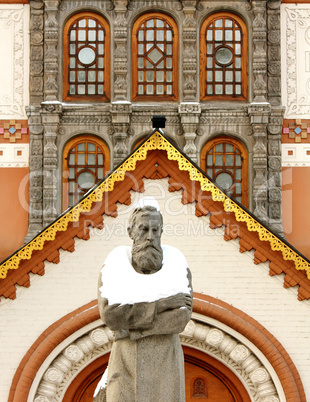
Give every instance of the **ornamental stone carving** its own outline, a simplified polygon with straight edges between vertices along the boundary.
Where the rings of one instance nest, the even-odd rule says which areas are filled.
[[[222,329],[192,319],[185,328],[184,332],[180,335],[182,344],[192,348],[196,348],[203,351],[221,362],[236,373],[240,380],[246,387],[249,393],[250,398],[258,402],[280,402],[279,396],[271,375],[268,370],[249,347],[241,343],[241,341],[233,337]],[[49,364],[49,366],[43,375],[36,389],[35,398],[35,402],[50,401],[58,402],[62,401],[67,388],[74,377],[96,358],[110,352],[112,346],[113,336],[112,332],[105,326],[99,326],[86,333],[65,347],[63,351],[53,360]]]
[[[183,135],[185,140],[185,144],[183,150],[193,161],[197,161],[197,148],[195,143],[196,135],[199,125],[199,118],[201,113],[201,109],[200,104],[196,103],[181,103],[179,107],[179,113],[181,118],[181,122],[183,130]]]
[[[260,384],[266,382],[268,379],[269,381],[269,375],[267,371],[263,368],[257,368],[251,375],[252,381],[257,384]]]
[[[309,31],[310,27],[309,14],[310,10],[309,5],[299,4],[286,6],[283,11],[283,16],[286,34],[286,40],[283,41],[283,45],[285,62],[284,80],[286,89],[286,114],[287,118],[308,116],[310,108],[310,96],[308,76],[309,71]]]
[[[57,207],[58,192],[57,185],[58,154],[57,151],[57,141],[60,118],[62,111],[62,106],[57,102],[54,104],[49,103],[47,104],[43,104],[43,109],[42,120],[44,128],[44,143],[43,156],[44,164],[43,187],[43,227],[54,221],[58,214]]]
[[[113,0],[114,8],[114,41],[115,45],[114,62],[114,77],[115,75],[114,84],[114,100],[119,101],[123,101],[127,99],[127,79],[128,71],[127,64],[128,60],[127,55],[128,20],[127,15],[128,11],[127,8],[129,1],[127,0]]]
[[[25,239],[25,242],[30,241],[39,231],[43,229],[42,212],[43,208],[43,131],[44,129],[42,123],[40,111],[39,107],[32,106],[27,108],[28,121],[30,137],[30,158],[29,191],[29,223],[28,232]]]
[[[236,362],[242,363],[250,354],[249,350],[244,346],[242,345],[237,345],[232,351],[230,354],[230,357]]]
[[[123,159],[127,156],[129,152],[128,147],[128,132],[130,127],[132,110],[132,105],[128,102],[119,103],[111,104],[111,114],[113,130],[114,150],[114,166],[116,166],[123,161]]]
[[[28,38],[25,21],[29,18],[26,8],[21,4],[1,4],[0,13],[0,32],[2,40],[1,47],[1,52],[2,64],[0,68],[0,73],[2,77],[6,77],[2,81],[0,89],[0,115],[2,119],[21,118],[25,116],[25,92],[28,91],[28,78],[25,73],[28,62],[26,59],[26,51],[28,44],[26,38]],[[6,72],[10,70],[9,74]]]
[[[272,170],[279,171],[281,167],[281,161],[280,157],[278,157],[270,156],[268,159],[269,166]]]
[[[267,1],[267,9],[268,47],[268,54],[267,52],[268,60],[268,99],[271,104],[275,106],[281,105],[281,64],[280,41],[280,1]]]
[[[44,66],[44,99],[47,101],[56,101],[58,98],[58,71],[59,67],[58,58],[58,41],[59,43],[58,34],[58,12],[59,0],[44,0],[45,8],[45,20],[44,27],[45,43]]]
[[[184,101],[197,101],[197,85],[196,81],[197,73],[197,41],[198,41],[196,28],[197,24],[195,20],[196,6],[197,2],[196,0],[188,1],[182,0],[183,10],[184,15],[183,26],[183,41],[182,39],[183,47],[183,97]]]
[[[65,374],[58,369],[54,368],[49,368],[44,375],[44,378],[49,382],[56,384],[60,384],[61,380],[62,381],[64,375]]]
[[[267,56],[266,39],[267,35],[266,18],[266,1],[252,1],[253,10],[254,14],[253,27],[253,43],[254,47],[253,58],[254,87],[254,94],[253,92],[255,102],[262,102],[266,101],[267,97]]]

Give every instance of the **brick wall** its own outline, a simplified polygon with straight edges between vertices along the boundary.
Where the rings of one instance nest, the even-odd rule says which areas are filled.
[[[208,217],[196,218],[193,204],[185,206],[180,203],[181,192],[169,193],[167,180],[145,181],[147,195],[153,194],[157,196],[164,214],[165,227],[162,242],[178,247],[185,254],[192,272],[194,290],[222,300],[245,312],[256,320],[280,341],[292,359],[306,388],[310,370],[310,364],[308,352],[310,325],[309,312],[310,302],[298,302],[296,289],[283,289],[283,278],[268,276],[268,263],[254,264],[252,252],[239,253],[238,240],[226,242],[223,238],[221,229],[211,230],[208,226]],[[90,241],[76,240],[76,251],[72,253],[61,251],[60,264],[46,263],[46,273],[43,277],[35,276],[31,277],[31,285],[29,289],[22,288],[18,289],[16,301],[1,300],[0,319],[2,324],[0,350],[2,366],[2,379],[0,389],[1,397],[7,397],[13,376],[23,356],[40,334],[54,322],[66,314],[96,298],[96,289],[99,270],[107,254],[116,246],[122,244],[130,244],[126,231],[129,206],[119,206],[117,218],[105,218],[105,228],[101,230],[92,230]],[[133,193],[133,205],[139,194]],[[308,398],[310,398],[310,390],[305,388]]]

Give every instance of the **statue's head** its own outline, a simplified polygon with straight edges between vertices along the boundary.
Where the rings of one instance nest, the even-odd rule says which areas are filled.
[[[163,219],[161,213],[153,206],[146,205],[140,208],[136,208],[133,212],[129,220],[128,235],[133,240],[132,255],[132,263],[137,272],[142,273],[153,273],[157,271],[161,268],[163,255],[161,245],[161,236],[163,229]]]

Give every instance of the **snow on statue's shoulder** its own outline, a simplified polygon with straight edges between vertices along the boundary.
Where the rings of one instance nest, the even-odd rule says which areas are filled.
[[[120,246],[111,251],[107,258],[101,271],[102,279],[102,287],[100,288],[101,296],[108,300],[109,305],[116,304],[132,304],[142,302],[151,302],[180,293],[185,293],[190,294],[190,289],[187,274],[188,265],[185,257],[182,252],[173,246],[163,245],[163,266],[158,272],[148,275],[137,273],[132,266],[131,261],[131,246]]]
[[[110,252],[106,258],[105,263],[104,261],[104,266],[108,266],[111,264],[118,263],[120,262],[120,258],[131,259],[131,251],[132,247],[130,246],[122,245],[116,247]]]
[[[187,261],[183,253],[177,248],[173,246],[167,245],[162,245],[163,253],[163,263],[164,265],[167,261],[172,262],[174,260],[176,264],[180,264],[180,268],[186,266],[186,269],[188,266]]]

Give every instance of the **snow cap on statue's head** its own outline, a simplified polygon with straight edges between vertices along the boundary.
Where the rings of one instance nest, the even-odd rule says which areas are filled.
[[[154,197],[150,196],[147,196],[142,198],[136,203],[135,208],[142,208],[148,206],[154,207],[159,213],[160,211],[160,207],[157,201]]]

